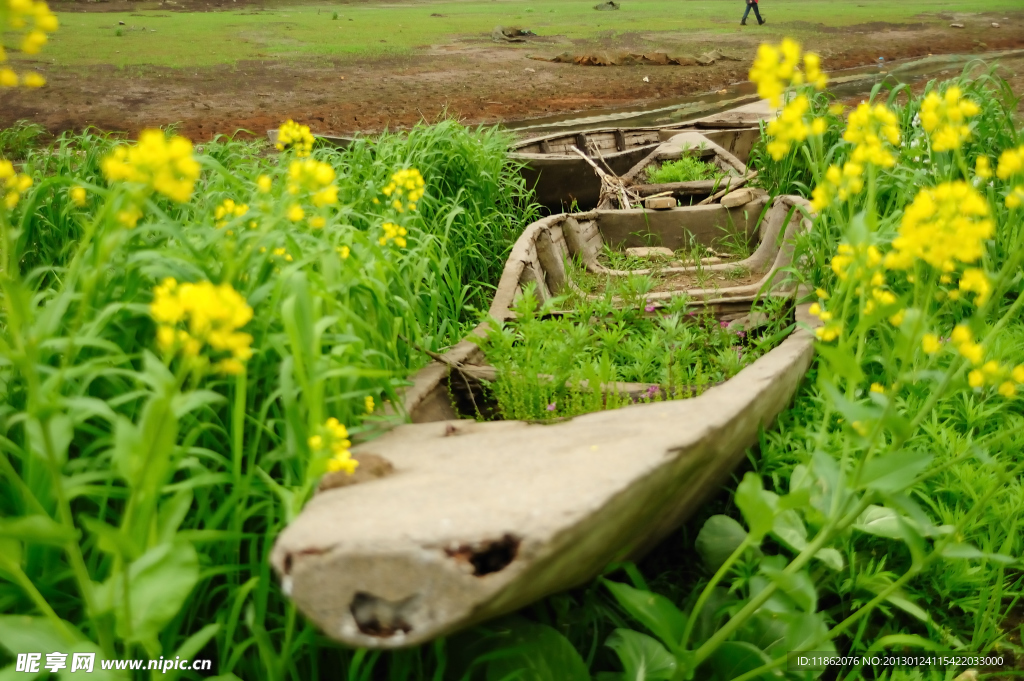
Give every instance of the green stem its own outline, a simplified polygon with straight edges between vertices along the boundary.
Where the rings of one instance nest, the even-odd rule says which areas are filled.
[[[704,606],[714,589],[725,576],[733,565],[754,542],[748,533],[739,545],[714,574],[701,593],[691,612],[679,644],[679,649],[685,650],[696,621],[702,611]]]

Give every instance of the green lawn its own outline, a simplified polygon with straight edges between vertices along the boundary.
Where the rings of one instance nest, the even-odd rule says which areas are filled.
[[[117,66],[145,65],[179,67],[229,64],[248,59],[278,59],[407,53],[418,47],[447,42],[458,37],[477,36],[485,40],[495,25],[518,25],[544,35],[562,35],[572,39],[592,38],[611,30],[618,32],[657,31],[678,32],[707,31],[733,31],[743,7],[742,0],[623,0],[623,8],[616,12],[598,12],[591,9],[596,0],[465,0],[400,4],[286,5],[259,12],[250,9],[193,13],[146,10],[130,13],[59,13],[61,28],[44,53],[55,65],[113,64]],[[828,0],[766,0],[761,5],[772,29],[764,35],[775,37],[783,32],[799,36],[807,31],[779,25],[796,21],[838,26],[873,21],[938,21],[935,12],[1020,11],[1020,0],[960,0],[945,2],[919,0],[897,3],[886,0],[861,0],[852,4]],[[520,48],[541,52],[537,44]]]

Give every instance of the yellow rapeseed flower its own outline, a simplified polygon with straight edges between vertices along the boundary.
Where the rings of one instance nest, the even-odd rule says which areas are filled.
[[[33,179],[27,174],[16,172],[12,163],[4,159],[0,159],[0,193],[3,197],[2,205],[9,210],[13,210],[17,205],[21,197],[33,184]]]
[[[903,214],[898,236],[892,241],[893,249],[885,258],[885,267],[895,269],[910,269],[918,258],[942,272],[952,272],[956,262],[972,263],[981,258],[985,241],[992,236],[994,229],[987,202],[967,181],[945,182],[936,187],[922,189]]]
[[[800,70],[801,49],[799,43],[786,37],[778,46],[762,43],[759,47],[748,78],[758,86],[758,96],[769,100],[773,107],[777,107],[786,88],[790,85],[810,84],[819,90],[824,89],[827,79],[820,69],[820,57],[810,52],[804,56],[804,70]]]
[[[779,116],[768,123],[766,130],[767,134],[773,138],[767,145],[767,149],[774,160],[781,160],[790,150],[795,142],[801,142],[806,139],[810,131],[808,126],[803,119],[809,108],[809,101],[805,95],[800,95],[787,104]]]
[[[381,246],[393,241],[397,247],[406,247],[406,239],[404,238],[407,234],[407,230],[403,227],[391,222],[385,222],[382,226],[385,234],[378,239]]]
[[[310,155],[313,146],[314,138],[308,126],[300,125],[290,119],[281,125],[278,131],[278,139],[276,147],[279,151],[284,151],[286,148],[294,151],[298,157],[305,157]]]
[[[940,350],[942,346],[941,342],[936,335],[928,333],[923,336],[922,341],[922,349],[927,354],[934,354]]]
[[[988,179],[993,176],[993,172],[989,158],[985,156],[980,156],[976,158],[975,171],[976,176],[982,179]]]
[[[269,193],[271,189],[272,181],[270,177],[265,175],[260,175],[257,179],[257,187],[260,192],[265,193]]]
[[[970,99],[962,98],[960,89],[956,86],[950,86],[942,96],[935,92],[929,92],[921,104],[920,117],[922,128],[930,135],[933,151],[948,151],[960,148],[963,143],[970,139],[970,129],[965,120],[980,113],[980,107]]]
[[[80,207],[85,205],[87,196],[85,188],[77,186],[70,189],[70,198],[75,205]]]
[[[418,169],[403,169],[394,173],[389,182],[381,191],[390,200],[389,204],[400,214],[406,210],[416,210],[416,204],[424,194],[425,183]],[[375,198],[374,203],[379,202]]]
[[[191,196],[195,182],[201,173],[199,163],[192,157],[193,149],[190,141],[178,135],[168,139],[162,130],[144,130],[139,137],[138,144],[131,146],[117,146],[100,164],[106,179],[110,182],[122,181],[134,185],[142,192],[155,191],[179,202],[187,202]]]
[[[46,86],[46,79],[41,75],[34,72],[28,72],[22,76],[22,83],[25,87],[32,88],[40,88]]]
[[[960,292],[975,292],[975,304],[979,306],[984,305],[990,297],[992,289],[989,279],[985,272],[976,268],[970,268],[965,271],[960,280],[959,285]]]
[[[871,384],[870,388],[870,392],[878,393],[883,395],[885,392],[885,387],[876,382]]]
[[[981,371],[977,370],[972,370],[968,375],[968,381],[969,385],[973,388],[981,388],[984,384],[984,376]]]
[[[365,411],[367,414],[371,414],[374,412],[375,406],[374,398],[371,396],[365,396],[364,403]]]
[[[150,314],[159,326],[157,334],[158,345],[165,352],[170,353],[181,347],[188,356],[196,356],[207,346],[215,355],[228,354],[213,365],[214,369],[224,374],[238,374],[244,371],[242,363],[252,356],[251,344],[253,336],[237,331],[251,320],[254,313],[243,297],[228,284],[215,285],[208,281],[179,284],[174,278],[167,278],[154,289],[154,299],[150,306]]]
[[[1005,197],[1005,204],[1007,208],[1014,209],[1021,207],[1024,203],[1024,184],[1015,186]]]
[[[1003,381],[999,386],[998,390],[999,394],[1007,398],[1010,398],[1014,396],[1016,392],[1016,386],[1012,382],[1008,381]]]
[[[864,186],[863,174],[864,166],[853,161],[846,161],[841,170],[837,165],[832,165],[827,169],[823,182],[816,186],[812,193],[812,210],[820,211],[829,206],[837,199],[841,202],[845,202],[862,191]]]
[[[304,212],[300,205],[296,204],[292,204],[289,208],[287,212],[287,216],[290,221],[296,222],[301,221],[305,216]]]
[[[872,106],[867,103],[862,103],[849,115],[848,124],[843,139],[856,145],[850,159],[859,164],[870,163],[878,167],[887,168],[895,166],[895,157],[889,147],[898,145],[900,140],[897,116],[882,103]]]
[[[307,441],[312,451],[318,455],[326,454],[330,456],[325,466],[329,472],[345,471],[350,476],[359,464],[357,460],[351,458],[350,449],[351,445],[347,428],[334,417],[328,419],[319,429],[319,433],[310,437]]]
[[[1005,180],[1016,175],[1024,174],[1024,144],[1015,149],[1009,149],[1002,152],[999,158],[996,174],[999,179]]]

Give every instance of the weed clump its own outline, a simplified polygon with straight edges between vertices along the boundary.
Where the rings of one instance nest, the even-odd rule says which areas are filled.
[[[646,169],[648,184],[660,184],[680,182],[689,182],[703,180],[712,180],[725,177],[725,173],[713,163],[703,161],[699,157],[686,155],[675,161],[666,162],[657,167],[653,166]]]

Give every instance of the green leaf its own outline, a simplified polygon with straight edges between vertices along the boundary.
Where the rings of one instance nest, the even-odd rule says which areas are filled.
[[[946,558],[963,559],[991,560],[998,563],[1009,564],[1015,562],[1014,558],[1003,554],[982,552],[981,550],[967,543],[951,543],[944,546],[941,550],[941,555]]]
[[[64,526],[45,515],[39,514],[29,516],[7,519],[0,518],[0,539],[11,539],[30,543],[60,546],[77,539],[77,533],[73,530]]]
[[[814,557],[823,563],[832,570],[838,571],[843,569],[845,564],[843,556],[837,549],[831,548],[822,548],[816,553]]]
[[[723,643],[709,655],[702,666],[702,670],[706,666],[714,675],[715,681],[728,681],[773,661],[763,651],[752,644],[740,641],[728,641]]]
[[[833,375],[840,378],[844,378],[851,383],[860,384],[864,382],[865,375],[854,355],[848,350],[818,342],[815,346],[815,353],[824,359]],[[832,384],[823,375],[819,383],[823,386]]]
[[[226,402],[226,398],[218,393],[207,390],[195,390],[190,392],[175,395],[172,401],[172,410],[176,418],[180,418],[195,410],[207,405],[211,405]]]
[[[44,424],[36,418],[28,418],[25,422],[25,427],[31,451],[44,460],[51,455],[58,465],[63,465],[67,460],[68,449],[74,435],[74,425],[71,419],[65,414],[54,414],[45,423],[46,437],[44,437]]]
[[[861,487],[881,492],[894,492],[901,491],[910,486],[920,473],[928,467],[932,460],[932,455],[922,452],[897,451],[871,460],[864,465],[858,482]]]
[[[97,538],[97,546],[101,551],[130,560],[134,559],[138,553],[134,545],[121,529],[112,526],[98,519],[83,515],[79,517],[80,522],[85,526],[86,530]]]
[[[760,567],[760,572],[765,575],[793,600],[797,607],[806,612],[815,612],[817,604],[817,594],[814,584],[806,570],[795,573],[789,573],[770,565],[765,560]]]
[[[67,653],[67,667],[58,673],[60,680],[88,679],[92,681],[124,681],[127,677],[126,673],[119,673],[114,670],[102,670],[100,664],[103,654],[97,645],[87,639],[69,623],[64,622],[65,631],[61,631],[58,625],[52,620],[42,617],[15,615],[0,615],[0,646],[14,656],[20,653],[42,653],[41,663],[45,663],[45,654],[53,652]],[[95,657],[92,673],[70,672],[73,653],[93,653]],[[18,681],[30,679],[35,677],[22,673],[16,673],[12,679]],[[0,671],[1,678],[12,667]],[[48,673],[43,669],[44,676]]]
[[[784,510],[775,516],[771,534],[778,540],[795,552],[803,550],[807,545],[807,530],[799,514],[794,510]]]
[[[721,515],[714,515],[707,520],[702,527],[696,539],[695,546],[707,569],[712,572],[717,571],[748,536],[746,531],[739,522],[729,516]]]
[[[181,644],[175,652],[174,655],[183,659],[194,659],[200,652],[218,632],[221,625],[218,623],[212,623],[203,627],[197,632],[193,634]],[[181,675],[181,670],[169,670],[167,677],[168,681],[171,681]]]
[[[499,636],[500,648],[482,657],[486,667],[485,678],[489,681],[501,681],[509,679],[521,679],[533,681],[590,681],[590,676],[583,659],[567,639],[552,627],[531,622],[519,617],[512,617],[500,623],[504,631]]]
[[[756,544],[760,544],[764,536],[771,530],[774,520],[774,511],[763,495],[763,485],[760,476],[752,472],[747,472],[737,488],[734,499],[735,504],[740,510],[748,526],[751,538]]]
[[[875,505],[869,505],[853,525],[854,529],[868,534],[893,539],[902,539],[903,535],[899,527],[898,514],[891,508]]]
[[[675,650],[678,646],[687,622],[686,615],[675,605],[665,597],[649,591],[643,591],[621,583],[604,580],[605,584],[621,607],[656,636],[670,650]]]
[[[110,587],[117,621],[118,635],[128,641],[151,644],[167,624],[173,619],[184,604],[199,579],[199,561],[197,553],[191,544],[179,541],[172,544],[162,544],[148,550],[137,560],[130,564],[128,582],[131,616],[130,622],[126,618],[122,575],[113,576]]]
[[[158,542],[163,543],[169,543],[173,541],[176,532],[191,508],[193,500],[193,494],[191,489],[186,488],[178,491],[167,501],[162,502],[158,513],[159,521]]]
[[[677,664],[675,659],[659,642],[644,634],[626,629],[616,629],[608,639],[605,645],[615,651],[624,668],[623,681],[668,681],[673,678]]]

